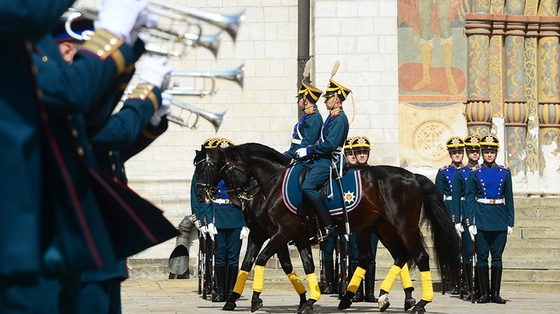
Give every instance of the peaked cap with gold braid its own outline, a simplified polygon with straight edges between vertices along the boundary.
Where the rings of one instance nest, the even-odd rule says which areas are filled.
[[[324,97],[331,97],[335,95],[342,101],[346,100],[348,96],[352,91],[348,88],[335,81],[332,79],[338,70],[338,68],[340,64],[341,63],[337,60],[331,72],[331,77],[329,81],[329,85],[327,87],[325,92]]]
[[[231,146],[235,145],[234,144],[231,140],[225,138],[219,137],[217,138],[209,138],[205,140],[202,144],[206,149],[225,148]]]
[[[319,89],[311,84],[312,83],[305,82],[305,79],[309,76],[311,64],[310,59],[306,62],[306,63],[303,74],[303,78],[301,84],[302,84],[298,91],[298,95],[295,97],[300,98],[306,98],[310,101],[314,103],[316,103],[323,92]]]

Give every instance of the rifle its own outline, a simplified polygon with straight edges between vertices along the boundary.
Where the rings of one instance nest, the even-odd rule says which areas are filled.
[[[464,296],[463,285],[464,285],[463,278],[464,274],[463,265],[463,236],[462,233],[459,239],[459,250],[460,252],[459,257],[459,261],[460,265],[459,266],[459,298],[462,300]]]
[[[471,277],[472,275],[471,294],[471,303],[475,303],[476,284],[475,283],[476,277],[475,279],[476,269],[476,246],[475,241],[472,241],[472,272]]]
[[[214,301],[217,295],[216,277],[215,266],[215,250],[216,246],[215,241],[211,241],[211,261],[212,259],[211,268],[211,287],[212,285],[211,292],[211,300]]]
[[[199,230],[198,237],[199,242],[198,259],[198,270],[197,268],[198,274],[198,288],[197,292],[199,295],[202,294],[203,281],[203,277],[204,273],[203,268],[205,266],[203,260],[203,236],[201,232]]]
[[[207,243],[205,238],[203,234],[201,238],[202,240],[199,244],[202,248],[202,258],[201,256],[202,262],[202,275],[201,273],[202,279],[202,299],[207,299],[206,286],[207,285],[206,280],[207,257]]]
[[[323,292],[326,288],[325,280],[324,253],[324,247],[322,244],[320,248],[319,257],[320,276],[319,283],[320,290],[323,294]]]
[[[337,284],[338,295],[339,299],[342,299],[343,294],[344,295],[343,291],[344,271],[343,267],[344,269],[342,258],[342,251],[340,237],[337,237],[336,242],[337,240],[337,249],[336,268],[338,273],[337,276],[338,277]]]

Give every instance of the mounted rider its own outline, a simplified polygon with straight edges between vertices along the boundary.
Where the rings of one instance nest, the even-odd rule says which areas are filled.
[[[331,78],[329,84],[324,95],[326,108],[329,110],[329,115],[324,122],[321,131],[320,136],[315,144],[300,148],[296,150],[296,159],[307,160],[307,165],[310,169],[302,185],[303,194],[310,200],[315,210],[318,217],[325,229],[322,239],[337,236],[336,227],[333,223],[328,209],[319,192],[322,186],[328,181],[331,176],[331,165],[333,160],[338,163],[342,163],[343,159],[342,150],[348,134],[349,126],[348,119],[342,108],[342,103],[352,91],[335,81]],[[336,70],[339,67],[335,65]]]

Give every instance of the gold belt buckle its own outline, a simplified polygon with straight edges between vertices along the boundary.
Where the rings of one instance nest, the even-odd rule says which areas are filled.
[[[497,202],[495,201],[497,200],[493,199],[488,200],[490,201],[490,204],[494,204]]]

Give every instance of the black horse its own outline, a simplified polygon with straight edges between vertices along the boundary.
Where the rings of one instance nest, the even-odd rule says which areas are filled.
[[[411,313],[424,313],[426,304],[433,300],[433,290],[429,264],[429,256],[424,247],[419,226],[423,207],[424,218],[430,226],[438,269],[452,275],[456,274],[458,269],[457,258],[459,251],[455,238],[454,227],[443,202],[443,198],[435,185],[425,176],[412,173],[402,168],[390,166],[373,166],[360,170],[363,195],[361,202],[347,215],[352,232],[356,232],[359,252],[359,263],[345,294],[339,304],[339,309],[348,308],[371,259],[372,255],[369,235],[374,231],[394,259],[394,264],[381,286],[380,301],[380,310],[384,311],[388,305],[387,296],[396,278],[404,264],[408,262],[418,267],[421,273],[422,285],[422,298],[414,307]],[[255,195],[266,200],[265,207],[250,206],[246,208],[250,220],[257,221],[268,233],[270,240],[256,260],[254,287],[262,288],[264,266],[270,257],[292,240],[298,247],[310,289],[310,298],[300,309],[298,313],[309,313],[313,305],[321,296],[314,270],[314,266],[307,234],[307,220],[305,216],[296,215],[286,209],[281,193],[283,174],[289,165],[289,161],[281,154],[272,148],[256,143],[248,143],[220,150],[215,166],[230,189],[229,193],[233,202],[242,206],[242,200],[251,198],[251,192],[256,190]],[[333,220],[338,224],[338,233],[345,233],[343,216],[334,216]],[[258,183],[256,187],[250,186],[253,179]],[[215,185],[219,179],[215,178],[211,184]]]
[[[223,310],[233,311],[236,306],[236,302],[240,297],[243,291],[247,277],[254,263],[256,258],[264,243],[269,237],[269,233],[266,228],[267,224],[263,224],[251,214],[253,212],[245,209],[244,216],[247,227],[251,230],[248,239],[246,252],[240,268],[236,284],[231,294],[226,301]],[[194,159],[195,171],[197,178],[197,197],[199,202],[203,202],[212,198],[216,188],[218,171],[215,165],[218,155],[218,149],[207,149],[201,145],[201,150],[197,151]],[[276,253],[278,257],[281,267],[294,287],[300,298],[300,308],[307,301],[306,296],[306,290],[299,277],[295,273],[290,258],[289,250],[287,245],[279,248]],[[255,288],[251,302],[251,311],[253,312],[262,307],[263,303],[259,296],[261,289]],[[267,206],[267,200],[262,198],[256,198],[243,204],[244,207],[254,208],[259,208]],[[214,182],[210,184],[207,182]]]

